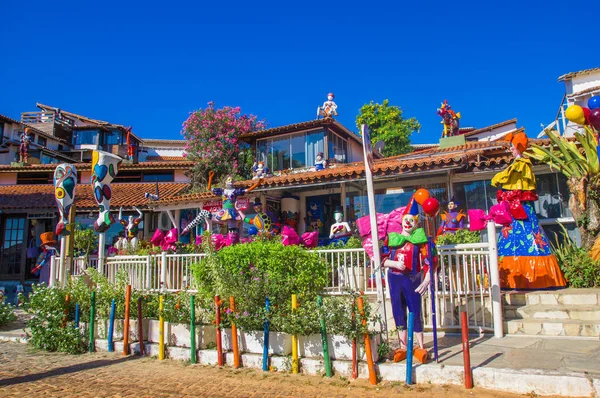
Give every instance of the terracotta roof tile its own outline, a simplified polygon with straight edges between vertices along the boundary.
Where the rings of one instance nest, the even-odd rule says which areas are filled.
[[[136,164],[124,163],[120,166],[120,170],[161,170],[182,169],[186,170],[191,168],[194,164],[194,162],[185,160],[180,160],[176,162],[172,161],[140,162]],[[13,172],[52,172],[56,169],[56,164],[40,164],[38,165],[34,165],[19,167],[13,167],[9,165],[0,165],[0,173]],[[75,166],[78,171],[91,171],[91,163],[74,163]]]
[[[584,70],[573,72],[568,73],[561,76],[558,79],[559,82],[576,76],[581,75],[593,73],[599,71],[600,71],[600,67],[595,67],[597,68],[592,68]]]
[[[591,87],[587,89],[574,93],[568,95],[569,99],[570,98],[578,96],[583,95],[590,93],[600,92],[600,86],[594,86],[596,87]]]
[[[167,161],[171,162],[176,161],[185,161],[186,159],[185,157],[181,156],[147,156],[146,158],[147,162],[162,161]]]
[[[0,186],[0,210],[37,209],[56,209],[54,186],[47,184],[39,185],[10,185]],[[156,183],[115,183],[111,185],[113,192],[111,203],[111,208],[116,210],[120,207],[129,209],[135,206],[145,208],[149,202],[144,196],[145,192],[155,193]],[[98,206],[94,199],[91,184],[78,184],[76,191],[76,198],[75,203],[78,210],[97,210]],[[159,183],[159,193],[162,198],[170,198],[188,188],[190,184],[184,183]]]
[[[518,119],[514,118],[509,120],[508,120],[489,126],[481,128],[476,129],[468,132],[464,134],[463,135],[467,137],[481,133],[490,131],[494,129],[506,126],[510,124],[516,124]]]

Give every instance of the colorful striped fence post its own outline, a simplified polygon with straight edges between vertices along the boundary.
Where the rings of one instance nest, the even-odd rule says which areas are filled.
[[[406,384],[412,384],[412,374],[413,352],[413,341],[414,319],[414,313],[409,311],[408,318],[408,330],[407,347],[406,370]]]
[[[237,328],[234,321],[231,322],[232,339],[233,357],[234,355],[233,361],[234,363],[233,368],[240,368],[240,359],[238,343]],[[232,296],[230,296],[230,308],[232,315],[235,315],[235,298]]]
[[[145,349],[143,335],[143,318],[142,303],[142,299],[140,296],[137,301],[138,323],[138,334],[139,348],[140,356],[141,356],[145,355]]]
[[[215,295],[215,313],[216,335],[217,362],[218,366],[223,366],[223,359],[222,338],[222,333],[220,328],[221,318],[220,309],[221,301],[219,295]]]
[[[298,374],[299,370],[298,347],[298,339],[297,334],[294,333],[292,336],[292,373]],[[295,313],[297,308],[297,298],[296,294],[292,294],[292,313]]]
[[[164,305],[163,296],[162,293],[159,297],[159,351],[158,360],[164,360],[165,355],[164,338]]]
[[[124,323],[123,351],[123,355],[129,355],[129,339],[130,317],[130,312],[131,290],[131,285],[127,285],[125,295],[125,306]]]
[[[94,352],[95,350],[95,329],[94,325],[95,319],[96,294],[96,293],[97,292],[93,291],[92,290],[91,301],[90,316],[90,320],[89,327],[90,325],[89,338],[89,352]]]
[[[365,345],[365,352],[368,366],[369,374],[369,380],[370,384],[375,385],[377,384],[377,377],[374,363],[372,353],[371,343],[370,338],[368,333],[364,333]],[[367,325],[367,321],[365,317],[364,308],[363,297],[358,297],[357,300],[359,313],[360,313],[362,325],[365,326]]]
[[[111,309],[109,319],[108,340],[108,351],[110,352],[114,352],[114,343],[113,339],[114,329],[115,316],[116,308],[116,304],[115,299],[112,299],[111,305]]]
[[[195,296],[191,294],[190,299],[190,356],[190,360],[191,364],[196,364],[196,343],[195,320]]]
[[[321,315],[320,319],[321,335],[322,341],[324,362],[326,374],[327,377],[332,377],[331,361],[329,354],[327,336],[326,329],[325,320]],[[323,304],[323,298],[319,295],[317,298],[318,307],[322,308]]]
[[[264,335],[263,358],[263,371],[269,371],[269,354],[268,356],[269,348],[269,323],[268,318],[265,318],[264,323]],[[267,317],[270,310],[270,300],[267,296],[265,303],[265,310]]]

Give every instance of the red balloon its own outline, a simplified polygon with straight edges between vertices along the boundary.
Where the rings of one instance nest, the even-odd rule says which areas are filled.
[[[586,120],[585,124],[590,124],[589,119],[590,114],[591,112],[589,108],[587,108],[583,107],[582,109]]]
[[[600,132],[600,108],[596,108],[596,109],[591,110],[588,118],[589,124],[593,126],[596,130]]]
[[[430,194],[428,190],[422,188],[417,190],[414,194],[414,198],[416,202],[422,206],[425,201],[429,198],[430,198]]]
[[[429,197],[431,198],[426,199],[422,205],[423,211],[424,209],[425,214],[431,217],[436,217],[439,212],[440,208],[440,204],[438,200],[433,197]]]

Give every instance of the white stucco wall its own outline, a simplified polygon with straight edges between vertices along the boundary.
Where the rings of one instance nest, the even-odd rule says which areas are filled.
[[[350,139],[348,141],[348,163],[357,162],[363,161],[363,153],[362,146],[355,141]]]
[[[572,80],[572,93],[575,94],[579,92],[593,87],[600,86],[600,72],[594,72],[596,73],[584,74],[586,75],[575,76]]]
[[[507,125],[492,129],[493,130],[483,132],[479,134],[476,134],[468,138],[478,137],[477,138],[478,141],[494,141],[499,139],[508,134],[508,133],[517,129],[516,123],[512,123]]]

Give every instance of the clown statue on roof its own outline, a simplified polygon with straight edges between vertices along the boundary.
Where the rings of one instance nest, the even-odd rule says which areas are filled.
[[[429,354],[424,347],[423,328],[421,317],[422,300],[421,295],[426,293],[430,285],[430,275],[429,268],[435,264],[435,253],[428,253],[428,239],[423,228],[418,228],[418,206],[414,194],[405,209],[402,218],[402,233],[390,232],[386,239],[385,246],[382,252],[382,264],[387,270],[388,283],[393,315],[398,330],[401,346],[394,354],[394,361],[398,362],[406,358],[408,341],[407,324],[408,312],[412,312],[414,316],[414,330],[416,334],[419,347],[414,350],[414,356],[420,363],[426,363]],[[433,259],[434,264],[429,263],[429,258]]]
[[[335,97],[333,93],[329,93],[327,97],[329,99],[323,103],[323,106],[319,106],[317,110],[317,120],[319,117],[330,118],[338,115],[337,110],[337,104],[333,101],[334,97]]]
[[[463,213],[462,208],[459,212],[457,209],[460,204],[459,202],[456,202],[454,196],[453,196],[447,204],[448,212],[444,212],[440,215],[442,222],[440,228],[438,229],[437,236],[448,233],[454,233],[460,229],[464,229],[464,221],[466,218],[466,214]]]
[[[256,181],[249,189],[238,188],[234,188],[233,183],[233,178],[230,176],[226,178],[225,188],[211,188],[214,171],[210,171],[207,188],[208,191],[212,191],[214,195],[222,197],[222,208],[215,217],[215,220],[220,223],[227,223],[229,237],[231,242],[235,243],[239,242],[239,229],[238,224],[245,219],[244,213],[236,208],[237,198],[257,188],[261,180]]]
[[[498,251],[501,287],[517,289],[538,289],[558,287],[565,287],[566,281],[558,264],[556,257],[552,254],[550,244],[543,230],[540,226],[535,212],[534,203],[538,198],[536,191],[536,180],[532,170],[532,164],[530,160],[522,156],[528,146],[528,139],[524,132],[508,133],[506,139],[510,144],[510,148],[514,159],[512,164],[505,170],[496,174],[492,180],[492,185],[498,187],[497,196],[499,204],[507,202],[513,221],[503,226],[498,242]]]

